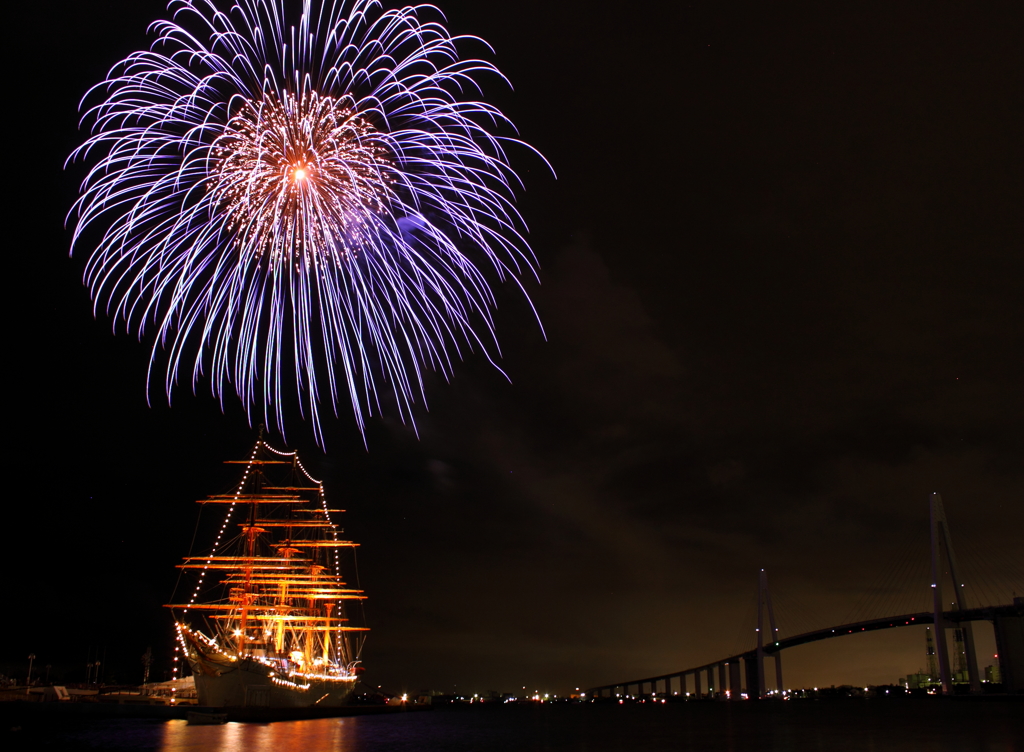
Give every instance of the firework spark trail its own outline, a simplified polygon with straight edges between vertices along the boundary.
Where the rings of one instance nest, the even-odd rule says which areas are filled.
[[[337,415],[340,395],[347,391],[360,432],[368,416],[381,411],[381,391],[394,393],[401,419],[412,422],[412,405],[423,396],[423,368],[439,369],[447,378],[464,348],[497,351],[492,313],[496,305],[484,269],[521,286],[519,275],[536,273],[523,222],[511,201],[517,181],[503,146],[522,141],[490,132],[512,124],[494,106],[462,97],[479,89],[474,76],[500,73],[488,61],[460,58],[455,43],[479,38],[450,36],[442,24],[420,19],[441,12],[426,5],[386,11],[374,0],[304,0],[298,23],[288,23],[283,0],[239,0],[225,13],[211,0],[170,0],[171,20],[154,22],[155,43],[120,62],[84,99],[103,98],[84,111],[92,133],[69,159],[93,160],[74,208],[73,253],[94,225],[103,232],[84,269],[97,314],[101,307],[140,336],[152,325],[158,332],[150,362],[151,377],[161,347],[168,351],[164,384],[168,399],[181,374],[189,370],[193,391],[205,376],[221,403],[233,388],[251,417],[259,410],[283,432],[284,369],[293,363],[300,404],[322,442],[320,409],[325,400]]]

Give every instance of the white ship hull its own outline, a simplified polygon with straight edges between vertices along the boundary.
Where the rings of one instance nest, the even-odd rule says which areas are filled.
[[[355,687],[356,677],[334,678],[320,678],[308,675],[285,675],[271,666],[254,659],[233,660],[224,654],[200,653],[193,643],[188,658],[194,676],[199,705],[207,707],[326,708],[346,705]]]

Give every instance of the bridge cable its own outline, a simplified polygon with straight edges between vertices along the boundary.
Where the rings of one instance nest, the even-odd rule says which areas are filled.
[[[860,622],[876,616],[879,609],[886,610],[889,598],[885,598],[883,602],[879,603],[880,593],[891,597],[896,582],[902,578],[903,572],[911,566],[910,562],[913,552],[911,548],[904,548],[897,555],[892,565],[884,567],[879,577],[869,586],[863,590],[861,596],[855,603],[851,611],[837,623],[844,624]]]
[[[880,613],[879,617],[896,616],[929,610],[930,580],[930,552],[928,538],[923,535],[915,545],[907,547],[908,558],[906,567],[896,574],[893,596],[888,605],[888,613]]]
[[[810,609],[794,594],[784,590],[781,596],[777,591],[773,590],[772,595],[776,610],[779,615],[780,635],[785,633],[787,637],[812,631],[820,627],[822,619],[820,612]],[[781,626],[785,624],[785,629]]]
[[[738,624],[737,632],[732,642],[735,649],[731,651],[733,655],[749,651],[756,646],[756,634],[754,626],[757,616],[757,604],[760,592],[755,588],[753,598],[748,598],[746,608],[742,618]]]

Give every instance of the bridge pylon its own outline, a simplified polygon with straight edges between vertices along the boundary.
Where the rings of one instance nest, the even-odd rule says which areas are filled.
[[[946,629],[954,625],[947,622],[944,616],[945,604],[942,585],[943,563],[947,566],[952,579],[957,610],[961,612],[968,610],[964,590],[964,582],[960,575],[940,494],[931,493],[930,500],[931,556],[935,643],[943,694],[951,694],[953,690]],[[971,693],[981,693],[981,686],[971,622],[967,621],[957,625],[961,632]]]
[[[767,610],[770,628],[768,643],[773,647],[777,646],[779,636],[765,570],[762,567],[759,577],[758,610],[756,661],[757,665],[757,697],[766,697],[766,685],[764,661],[765,656],[764,623],[764,611]],[[773,650],[773,656],[775,664],[776,685],[779,692],[783,691],[781,660],[780,650]],[[748,682],[748,693],[751,688]]]

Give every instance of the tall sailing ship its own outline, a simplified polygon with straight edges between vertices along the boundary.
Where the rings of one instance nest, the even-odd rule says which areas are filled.
[[[366,628],[350,625],[345,602],[364,599],[363,591],[346,586],[341,570],[341,550],[358,545],[340,538],[341,531],[332,516],[344,511],[327,507],[322,484],[306,471],[295,452],[282,452],[259,438],[248,460],[228,461],[245,467],[240,481],[233,493],[209,496],[198,503],[227,509],[212,549],[202,555],[185,557],[179,568],[194,576],[190,601],[168,605],[174,614],[179,646],[194,675],[199,705],[222,707],[335,707],[347,703],[357,681],[359,651]]]

